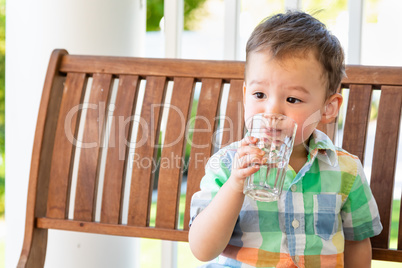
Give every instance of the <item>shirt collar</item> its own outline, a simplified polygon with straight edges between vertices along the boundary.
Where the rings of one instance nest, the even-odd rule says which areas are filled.
[[[312,134],[310,138],[308,151],[309,151],[311,158],[312,161],[316,158],[321,161],[324,162],[333,167],[337,166],[338,164],[336,149],[333,143],[328,136],[324,133],[316,129]]]

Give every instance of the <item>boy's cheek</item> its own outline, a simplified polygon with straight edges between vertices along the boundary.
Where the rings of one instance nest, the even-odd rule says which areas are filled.
[[[310,138],[311,135],[317,127],[319,123],[321,120],[322,115],[320,110],[319,110],[309,115],[308,114],[310,113],[305,113],[301,112],[297,115],[295,115],[293,119],[296,121],[297,125],[298,125],[296,134],[295,143],[299,144],[305,141]]]
[[[253,115],[259,113],[257,112],[252,108],[256,108],[252,105],[249,105],[245,104],[244,107],[244,119],[246,123],[246,127],[247,125],[247,121],[250,120],[250,119]]]

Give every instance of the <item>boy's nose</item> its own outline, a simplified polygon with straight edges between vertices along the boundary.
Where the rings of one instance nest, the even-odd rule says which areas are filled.
[[[284,112],[281,106],[277,103],[271,103],[265,107],[265,113],[270,114],[284,114]]]

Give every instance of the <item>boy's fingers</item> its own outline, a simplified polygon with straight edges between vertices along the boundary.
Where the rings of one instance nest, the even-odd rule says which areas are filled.
[[[258,142],[258,139],[252,136],[249,136],[245,137],[245,138],[241,140],[240,145],[241,146],[245,146],[250,144],[254,144]]]
[[[255,164],[259,164],[263,163],[263,157],[265,154],[265,152],[257,147],[248,145],[253,144],[257,142],[259,140],[256,138],[251,136],[247,136],[249,137],[245,137],[241,142],[241,145],[237,150],[235,157],[235,163],[233,164],[233,168],[238,169],[244,169],[249,167],[250,165]],[[255,168],[250,170],[252,173],[255,172]]]
[[[247,155],[256,155],[261,156],[265,155],[265,152],[262,150],[256,147],[250,146],[242,146],[237,149],[237,153],[239,158],[244,156]]]
[[[241,169],[247,168],[248,167],[253,164],[263,164],[266,160],[262,155],[254,154],[248,154],[244,156],[239,158],[237,158],[235,159],[236,163],[234,163],[234,168]]]
[[[243,160],[239,166],[241,168],[246,168],[254,164],[258,165],[260,164],[264,164],[265,161],[267,161],[259,156],[254,156],[250,155],[245,157],[244,156]]]
[[[260,167],[259,165],[254,165],[246,168],[240,169],[238,171],[240,176],[244,178],[245,178],[255,173]]]

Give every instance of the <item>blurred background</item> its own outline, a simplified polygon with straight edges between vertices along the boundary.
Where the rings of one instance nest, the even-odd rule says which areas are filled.
[[[26,193],[34,129],[47,64],[52,48],[65,48],[72,54],[100,54],[121,56],[162,57],[221,60],[245,60],[245,44],[254,27],[267,16],[293,8],[297,8],[312,14],[323,22],[340,40],[346,52],[348,64],[402,66],[402,36],[401,32],[402,24],[402,1],[398,0],[204,0],[141,0],[107,1],[82,0],[60,1],[40,0],[31,2],[27,0],[0,0],[0,267],[15,267],[20,253],[24,228]],[[201,263],[192,256],[186,243],[163,244],[164,242],[147,239],[126,240],[126,255],[120,259],[129,258],[120,267],[171,267],[163,265],[167,260],[182,268],[195,267]],[[87,256],[99,241],[89,235],[69,240],[55,232],[50,235],[56,243],[65,244],[57,256],[66,258],[72,254]],[[395,201],[392,216],[391,246],[396,248],[400,202]],[[376,113],[380,92],[374,92],[368,139],[374,140]],[[395,197],[401,197],[402,172],[400,163],[396,172]],[[339,133],[336,143],[341,145],[344,108],[340,114]],[[373,262],[373,267],[402,267],[394,263]],[[365,170],[369,179],[371,170],[370,157],[366,157]],[[5,95],[7,99],[7,131],[5,127]],[[176,254],[171,261],[171,254],[166,255],[166,247]],[[5,89],[6,59],[7,63],[7,95]],[[365,149],[367,155],[372,155],[373,147]],[[5,46],[7,13],[7,52]],[[93,250],[93,256],[100,256],[99,251]],[[50,259],[46,267],[53,267]],[[398,162],[402,160],[400,148]],[[98,8],[97,12],[91,11],[94,6]],[[7,176],[5,176],[5,165],[7,165]],[[5,198],[5,186],[8,191]],[[344,95],[347,100],[347,90]]]

